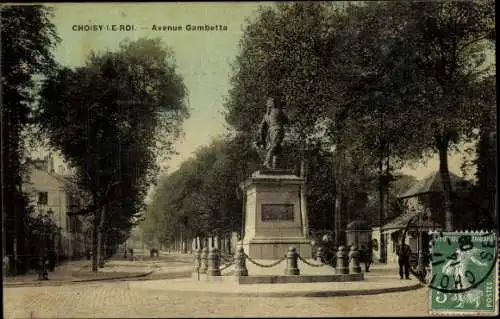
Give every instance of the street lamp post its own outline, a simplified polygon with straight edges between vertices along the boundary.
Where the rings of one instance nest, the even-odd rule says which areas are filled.
[[[420,248],[418,251],[418,260],[417,271],[420,276],[422,276],[422,280],[426,275],[425,264],[425,255],[423,249],[424,249],[423,234],[423,229],[422,231],[424,220],[430,217],[430,212],[428,208],[427,209],[419,214],[419,238]]]
[[[47,244],[48,228],[50,223],[50,219],[48,215],[46,214],[42,216],[41,217],[41,248],[39,260],[40,264],[40,267],[38,276],[38,280],[49,280],[48,276],[47,267]]]

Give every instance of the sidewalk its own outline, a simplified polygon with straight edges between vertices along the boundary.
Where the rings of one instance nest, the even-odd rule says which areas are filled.
[[[48,272],[49,281],[69,281],[73,279],[73,273],[77,272],[85,268],[90,266],[90,261],[86,260],[77,260],[73,261],[68,261],[56,266],[53,272]],[[21,275],[4,277],[4,286],[19,285],[35,282],[37,282],[38,274],[37,270],[30,270],[27,274]]]
[[[37,281],[38,273],[35,271],[31,271],[26,275],[4,278],[4,287],[48,286],[56,286],[74,283],[78,283],[94,281],[117,280],[141,280],[164,279],[185,278],[191,276],[193,265],[193,256],[188,254],[172,253],[160,252],[160,256],[155,258],[139,254],[135,254],[133,258],[124,259],[122,254],[118,254],[106,261],[104,268],[99,268],[98,273],[92,272],[91,268],[92,262],[89,260],[78,260],[67,262],[56,267],[54,271],[48,273],[49,281]]]
[[[146,276],[152,272],[148,264],[134,261],[125,261],[127,264],[120,267],[113,267],[114,260],[108,260],[103,268],[99,268],[98,273],[92,272],[92,262],[88,260],[77,260],[64,263],[56,267],[54,272],[48,272],[48,276],[49,280],[45,281],[37,281],[38,275],[37,270],[32,270],[25,275],[9,277],[4,278],[4,287],[33,286],[54,286],[72,283],[105,280],[111,280]],[[127,267],[134,263],[133,267]]]
[[[391,265],[378,265],[370,270],[370,272],[364,274],[365,278],[363,281],[339,282],[297,283],[253,284],[239,284],[235,281],[233,276],[223,276],[216,278],[219,280],[208,280],[205,275],[200,276],[199,281],[195,278],[152,281],[148,282],[132,282],[128,284],[132,287],[143,288],[168,292],[192,292],[205,293],[215,296],[276,297],[322,297],[368,295],[408,291],[418,289],[424,287],[415,277],[410,280],[403,280],[399,279],[398,269]]]

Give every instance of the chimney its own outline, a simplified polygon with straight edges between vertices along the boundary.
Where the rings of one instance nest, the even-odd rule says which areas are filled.
[[[49,174],[53,174],[55,173],[54,162],[52,155],[52,153],[49,153],[47,161],[48,161],[48,170]]]

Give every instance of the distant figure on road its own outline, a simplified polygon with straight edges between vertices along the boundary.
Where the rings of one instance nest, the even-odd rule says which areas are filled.
[[[47,256],[48,260],[48,265],[49,271],[53,272],[55,268],[56,262],[56,257],[57,259],[56,253],[54,249],[50,249],[48,252]]]
[[[154,248],[153,248],[151,249],[150,250],[150,257],[156,257],[154,256],[158,257],[159,255],[158,249]]]
[[[5,278],[8,274],[10,262],[10,259],[8,255],[5,255],[3,258],[3,275]]]
[[[397,251],[398,258],[399,270],[400,279],[403,279],[403,273],[406,279],[410,279],[409,274],[410,262],[410,257],[411,251],[410,247],[406,244],[402,245],[401,244]]]
[[[361,262],[365,264],[365,272],[369,272],[369,268],[371,265],[373,261],[373,256],[371,248],[367,248],[364,244],[363,246],[362,244],[360,253],[361,257]]]

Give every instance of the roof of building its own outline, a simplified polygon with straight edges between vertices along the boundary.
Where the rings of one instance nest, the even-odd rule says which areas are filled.
[[[67,176],[58,174],[54,172],[51,173],[46,170],[43,166],[40,160],[32,160],[27,164],[33,167],[34,169],[39,170],[44,172],[48,175],[56,180],[61,183],[70,190],[75,192],[79,192],[79,188],[75,181],[74,181],[72,176]]]
[[[352,231],[361,230],[371,230],[371,228],[367,221],[361,220],[355,220],[346,225],[346,230],[354,230]]]
[[[417,182],[408,190],[403,194],[398,197],[401,199],[416,196],[429,193],[438,193],[443,191],[440,172],[436,171],[423,179]],[[459,177],[453,173],[449,172],[452,188],[455,189],[463,187],[471,183],[464,179]]]
[[[393,229],[404,229],[412,218],[416,217],[420,212],[415,210],[410,210],[398,216],[388,223],[382,227],[382,231]],[[434,221],[430,218],[427,218],[422,221],[421,228],[436,229],[441,227],[438,223]],[[414,225],[415,227],[418,225]]]

